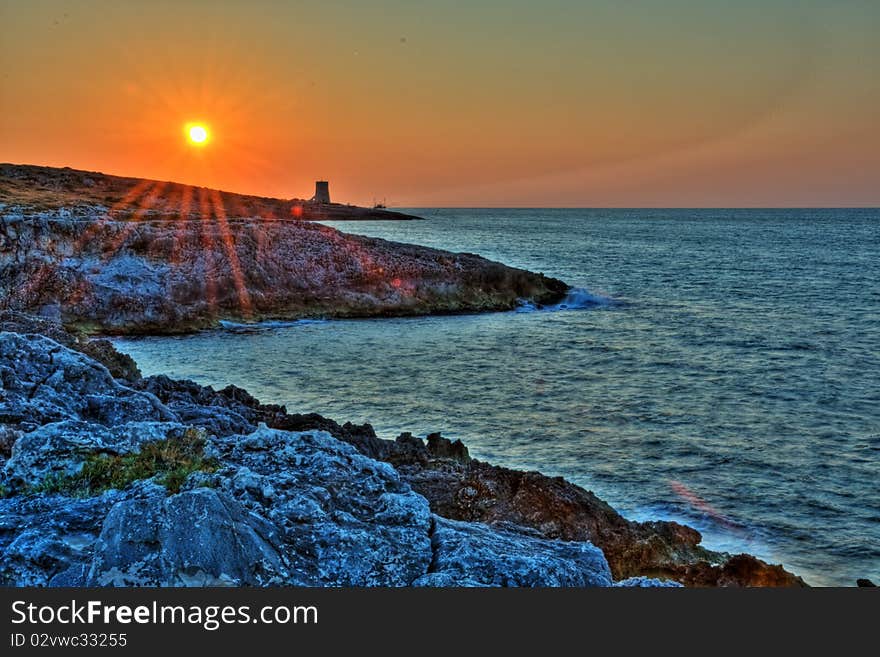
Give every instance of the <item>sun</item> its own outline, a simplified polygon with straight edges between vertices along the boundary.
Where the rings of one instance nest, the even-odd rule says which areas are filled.
[[[200,123],[190,123],[185,126],[185,133],[190,143],[197,146],[203,146],[209,141],[209,132],[206,126]]]

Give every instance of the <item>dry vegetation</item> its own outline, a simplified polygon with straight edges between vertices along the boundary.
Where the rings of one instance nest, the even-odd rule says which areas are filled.
[[[0,202],[8,207],[19,207],[31,212],[37,212],[100,206],[114,219],[140,218],[179,220],[182,216],[193,219],[200,216],[200,203],[210,204],[218,195],[228,217],[261,217],[269,219],[314,220],[379,219],[406,219],[414,217],[397,213],[337,204],[325,205],[313,204],[301,199],[282,199],[233,193],[178,183],[116,176],[72,169],[9,164],[0,164]]]
[[[164,486],[170,493],[178,493],[185,479],[194,472],[214,473],[218,466],[216,460],[204,457],[205,439],[204,432],[190,427],[178,438],[171,438],[143,445],[139,452],[122,455],[96,453],[88,456],[79,472],[73,475],[48,477],[40,486],[26,492],[31,494],[42,493],[61,493],[71,496],[86,497],[99,494],[110,489],[123,489],[137,481],[157,477],[157,483]]]

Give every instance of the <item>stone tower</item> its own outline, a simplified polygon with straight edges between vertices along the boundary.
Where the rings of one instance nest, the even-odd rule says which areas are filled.
[[[316,203],[328,204],[331,203],[329,192],[329,181],[316,181],[315,186],[315,193],[311,200]]]

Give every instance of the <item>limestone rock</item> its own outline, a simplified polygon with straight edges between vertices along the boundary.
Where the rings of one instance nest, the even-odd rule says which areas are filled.
[[[274,528],[264,520],[248,512],[230,496],[208,488],[198,488],[168,497],[164,488],[151,483],[135,486],[128,498],[113,507],[105,519],[85,583],[94,586],[192,586],[302,584],[306,582],[292,580],[277,550],[280,541]]]
[[[82,586],[91,561],[94,545],[100,533],[103,521],[113,504],[124,496],[122,492],[113,490],[98,496],[80,499],[57,495],[37,495],[0,498],[0,586]]]
[[[108,426],[134,421],[151,420],[173,421],[177,418],[151,394],[130,389],[116,381],[105,366],[84,355],[41,335],[27,335],[5,332],[0,335],[0,422],[27,432],[47,423],[65,420],[81,420]]]
[[[458,522],[436,517],[432,540],[434,551],[432,571],[414,583],[423,586],[448,586],[460,581],[469,586],[531,587],[586,587],[611,585],[611,572],[602,551],[587,542],[568,542],[546,539],[511,528],[503,529],[475,523]]]
[[[431,516],[426,500],[412,491],[389,465],[365,457],[350,446],[323,432],[294,433],[262,427],[246,437],[229,437],[211,441],[221,461],[239,469],[231,476],[218,472],[218,488],[236,497],[247,509],[269,519],[284,536],[290,567],[316,583],[346,586],[405,586],[427,571],[431,558],[429,533]]]
[[[142,375],[134,360],[128,355],[117,351],[110,341],[105,339],[94,339],[86,341],[79,346],[78,350],[105,365],[113,377],[128,382],[134,382],[140,379]]]

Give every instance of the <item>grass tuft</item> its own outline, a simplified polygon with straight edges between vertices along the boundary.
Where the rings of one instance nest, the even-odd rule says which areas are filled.
[[[142,445],[140,452],[123,455],[93,454],[86,459],[80,472],[73,475],[55,475],[47,477],[42,483],[29,489],[26,493],[59,493],[77,497],[87,497],[100,494],[111,489],[123,489],[137,481],[154,477],[172,494],[178,493],[186,478],[194,472],[215,472],[219,466],[216,460],[204,457],[205,435],[199,429],[188,428],[180,438],[170,438]]]

